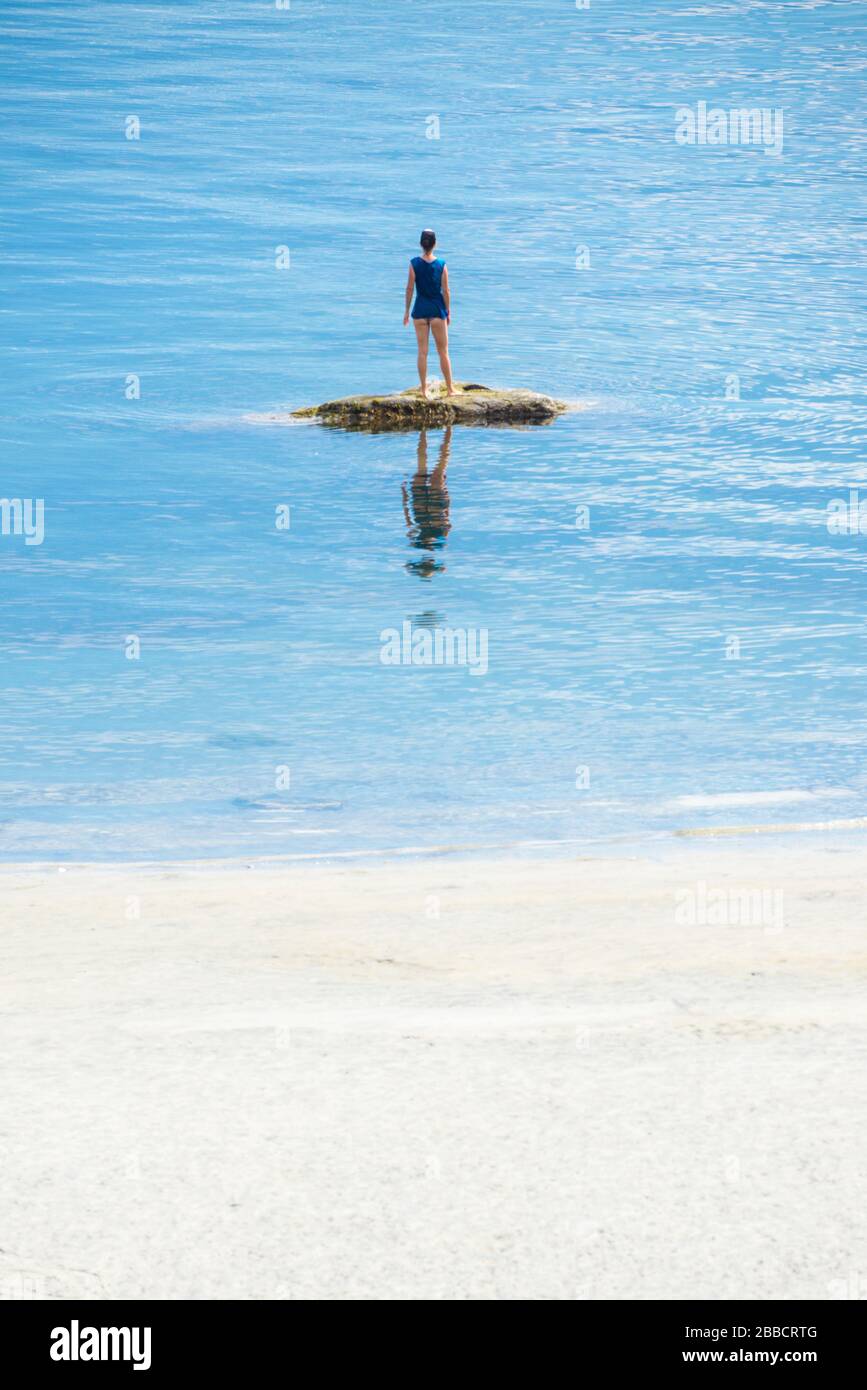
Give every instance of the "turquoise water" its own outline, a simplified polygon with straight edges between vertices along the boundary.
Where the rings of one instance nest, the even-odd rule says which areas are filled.
[[[863,3],[593,3],[432,0],[424,6],[294,0],[291,5],[185,3],[0,5],[2,167],[4,496],[45,501],[44,543],[0,535],[0,856],[7,858],[289,854],[521,842],[570,846],[702,826],[852,817],[865,811],[867,536],[829,533],[827,504],[867,485],[865,463]],[[535,387],[586,405],[546,428],[453,431],[445,477],[415,485],[419,437],[252,423],[246,417],[344,394],[412,385],[415,348],[401,322],[405,268],[423,224],[436,227],[453,284],[452,354],[459,379]],[[784,149],[678,144],[674,111],[699,103],[783,110]],[[453,628],[486,633],[489,667],[383,665],[380,633],[409,621],[421,633]],[[428,473],[442,456],[442,430],[426,439]]]

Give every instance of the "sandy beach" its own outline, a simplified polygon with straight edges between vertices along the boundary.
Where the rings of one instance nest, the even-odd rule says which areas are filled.
[[[9,868],[2,873],[4,1107],[0,1289],[5,1297],[474,1299],[863,1298],[867,1279],[863,1200],[864,917],[865,847],[787,844],[674,844],[646,858],[500,861],[444,858],[371,865]]]

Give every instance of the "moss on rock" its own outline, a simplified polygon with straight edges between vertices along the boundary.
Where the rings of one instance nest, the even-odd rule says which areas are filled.
[[[358,395],[331,401],[291,412],[292,417],[316,419],[322,423],[348,429],[376,431],[410,429],[448,424],[479,425],[512,425],[548,423],[567,408],[565,404],[548,396],[524,389],[498,390],[475,383],[455,383],[455,395],[446,396],[444,385],[439,382],[430,386],[428,399],[422,398],[418,387],[389,395]]]

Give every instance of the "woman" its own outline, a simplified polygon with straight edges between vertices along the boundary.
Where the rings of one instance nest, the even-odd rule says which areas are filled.
[[[435,257],[436,235],[432,230],[426,229],[421,233],[420,243],[423,254],[411,259],[405,297],[404,327],[409,323],[410,307],[414,288],[417,293],[412,313],[417,338],[418,352],[417,361],[422,398],[428,399],[426,379],[429,333],[433,332],[448,396],[454,395],[448,347],[448,325],[450,321],[450,297],[447,268],[442,260]]]

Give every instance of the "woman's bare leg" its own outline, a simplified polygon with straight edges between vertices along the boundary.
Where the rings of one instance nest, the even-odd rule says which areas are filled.
[[[454,395],[450,360],[448,352],[448,325],[444,319],[431,320],[431,328],[439,355],[439,359],[445,382],[448,395]]]
[[[417,364],[422,397],[427,398],[427,388],[426,381],[429,334],[430,326],[428,322],[417,318],[414,323],[417,339],[418,352],[417,357]]]

